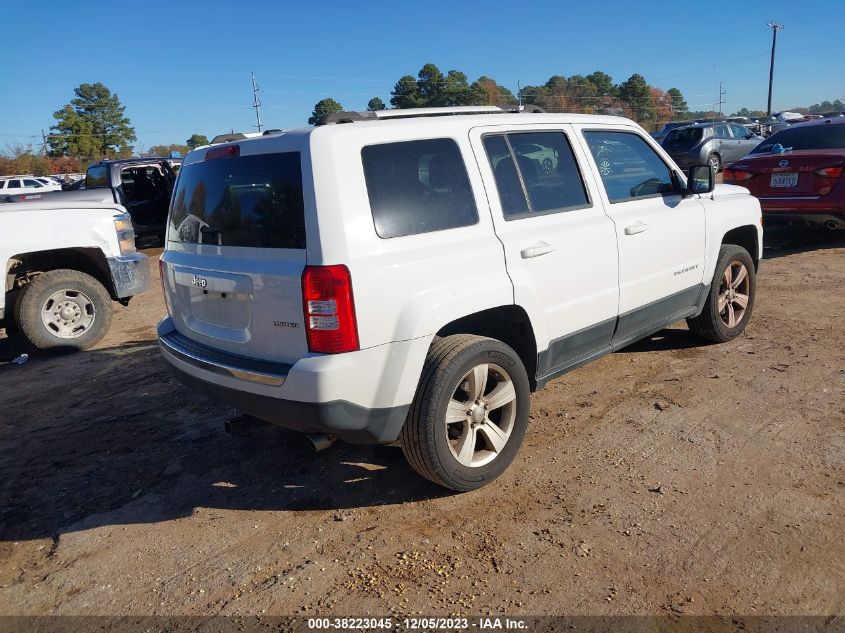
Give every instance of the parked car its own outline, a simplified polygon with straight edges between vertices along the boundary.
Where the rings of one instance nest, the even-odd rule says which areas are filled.
[[[330,114],[315,127],[201,148],[186,155],[172,201],[161,268],[168,315],[158,326],[160,347],[168,368],[186,385],[263,420],[309,433],[363,443],[400,442],[410,465],[423,476],[454,491],[478,488],[502,473],[516,455],[529,422],[529,394],[561,374],[686,318],[694,334],[713,341],[730,341],[744,330],[754,306],[756,270],[763,249],[759,202],[740,187],[716,185],[709,165],[694,166],[686,177],[664,151],[634,122],[614,116],[507,113],[493,106]],[[600,174],[597,149],[608,146],[638,162],[618,173]],[[550,175],[543,172],[541,163],[513,150],[531,145],[535,155],[554,155],[558,162]]]
[[[672,157],[679,166],[684,167],[704,163],[709,164],[714,172],[719,172],[723,165],[734,161],[744,156],[760,143],[763,139],[738,123],[716,122],[683,127],[670,131],[662,143],[663,147]]]
[[[845,164],[845,116],[795,124],[769,137],[742,160],[726,167],[723,180],[745,187],[759,199],[767,225],[785,223],[812,226],[822,226],[832,229],[845,229],[845,174],[842,169]]]
[[[15,194],[35,192],[43,193],[54,189],[48,187],[33,176],[13,176],[11,177],[4,177],[0,178],[0,196]]]
[[[0,210],[0,258],[6,271],[4,292],[0,294],[0,322],[7,326],[13,323],[32,345],[41,349],[65,350],[86,349],[101,340],[108,330],[112,314],[112,301],[127,303],[131,297],[145,290],[149,283],[149,265],[146,256],[136,252],[131,220],[123,207],[113,203],[27,203],[6,204]]]
[[[62,187],[61,188],[61,183],[57,182],[55,179],[47,177],[35,177],[35,180],[41,183],[47,190],[54,191],[60,191]]]
[[[93,201],[117,203],[126,208],[131,217],[136,235],[140,238],[151,237],[163,238],[170,196],[176,176],[168,158],[131,158],[126,159],[102,161],[88,167],[83,185],[84,191],[79,191],[70,186],[62,191],[50,192],[45,189],[25,195],[0,197],[0,201],[13,202],[27,201],[36,202],[50,202]],[[0,191],[0,194],[12,192]]]
[[[657,142],[661,142],[671,130],[681,127],[684,127],[690,125],[690,121],[684,121],[680,122],[677,121],[673,122],[669,122],[665,123],[661,129],[652,135]]]

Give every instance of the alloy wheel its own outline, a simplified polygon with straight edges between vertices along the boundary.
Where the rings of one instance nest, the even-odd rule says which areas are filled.
[[[85,293],[70,289],[64,289],[52,293],[43,303],[41,311],[41,322],[56,337],[66,339],[78,338],[90,329],[96,318],[96,311],[93,301]]]
[[[718,308],[720,317],[724,325],[730,328],[734,328],[742,321],[748,308],[750,292],[750,280],[747,268],[742,262],[733,261],[725,269],[719,291]]]

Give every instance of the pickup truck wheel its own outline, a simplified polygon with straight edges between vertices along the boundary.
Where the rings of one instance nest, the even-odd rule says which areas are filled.
[[[748,251],[739,246],[727,244],[721,247],[713,279],[703,311],[699,316],[687,320],[690,330],[699,337],[716,342],[726,342],[738,336],[744,331],[752,313],[756,292],[756,273],[753,261]]]
[[[513,460],[520,446],[527,427],[530,403],[530,388],[525,368],[515,351],[500,341],[473,335],[452,335],[435,340],[428,353],[416,394],[400,437],[402,449],[411,466],[422,476],[444,487],[458,491],[477,489],[499,476]]]
[[[112,303],[108,292],[99,281],[87,274],[75,270],[61,269],[46,272],[35,277],[22,288],[15,305],[15,320],[19,329],[33,346],[43,350],[79,350],[89,348],[101,340],[108,330],[112,315]]]

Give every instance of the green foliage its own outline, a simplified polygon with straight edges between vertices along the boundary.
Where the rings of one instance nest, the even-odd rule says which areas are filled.
[[[418,88],[416,79],[410,75],[405,75],[398,80],[394,87],[390,101],[393,107],[403,109],[421,107]]]
[[[678,88],[672,87],[665,93],[670,99],[671,108],[674,116],[684,116],[689,110],[688,105],[681,92]]]
[[[635,73],[619,86],[619,98],[625,105],[626,109],[630,110],[633,117],[640,122],[649,122],[655,118],[655,114],[653,110],[653,103],[649,85],[642,75]]]
[[[149,148],[148,154],[166,158],[170,156],[171,152],[179,152],[183,157],[191,149],[188,145],[174,144],[168,145],[156,145]]]
[[[374,97],[368,102],[367,107],[367,111],[378,111],[387,109],[385,105],[381,98],[377,97]]]
[[[207,136],[195,133],[186,141],[186,146],[192,150],[200,146],[210,144]]]
[[[818,104],[811,105],[808,109],[810,113],[819,114],[830,112],[845,112],[845,102],[839,99],[837,99],[832,102],[825,100]]]
[[[51,128],[52,133],[48,136],[49,151],[52,156],[82,156],[92,158],[108,158],[131,155],[133,149],[131,145],[136,139],[134,128],[130,124],[130,120],[124,116],[125,107],[121,104],[117,94],[113,94],[106,86],[99,82],[94,84],[82,84],[74,90],[75,96],[71,101],[52,115],[57,122]]]
[[[332,98],[324,98],[315,104],[311,117],[308,120],[308,124],[315,125],[320,118],[327,114],[338,112],[342,112],[343,108],[341,104]]]

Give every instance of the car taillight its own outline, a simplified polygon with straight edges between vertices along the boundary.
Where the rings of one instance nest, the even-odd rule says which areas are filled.
[[[239,157],[240,149],[238,145],[225,145],[223,146],[215,147],[208,149],[204,157],[204,160],[209,160],[230,157]]]
[[[723,181],[729,181],[740,182],[749,180],[755,176],[754,173],[742,170],[735,170],[726,168],[723,172]]]
[[[841,163],[840,165],[832,166],[815,170],[814,174],[820,177],[833,178],[837,178],[842,176],[843,170],[843,166]]]
[[[359,350],[359,343],[351,280],[348,268],[342,264],[330,266],[305,266],[302,276],[303,307],[308,346],[311,352],[326,353],[341,353]]]

